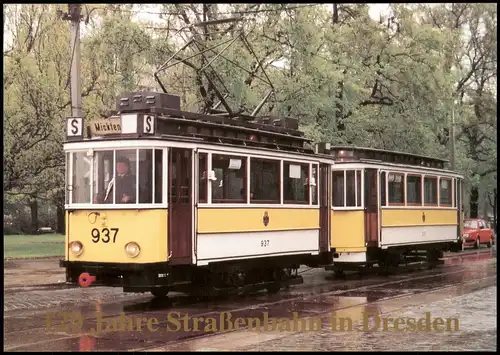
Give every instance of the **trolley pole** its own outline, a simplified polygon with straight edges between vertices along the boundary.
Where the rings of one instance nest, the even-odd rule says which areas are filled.
[[[71,67],[71,83],[70,88],[71,92],[72,114],[73,117],[83,117],[81,87],[81,59],[80,36],[80,23],[82,19],[81,10],[81,4],[68,4],[68,13],[63,14],[62,18],[71,22],[71,27],[70,56],[72,60]]]

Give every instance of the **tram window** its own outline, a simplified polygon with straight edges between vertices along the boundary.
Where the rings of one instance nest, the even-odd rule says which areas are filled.
[[[205,153],[199,153],[198,168],[199,173],[198,186],[198,195],[200,203],[207,203],[207,182],[209,181],[208,166],[208,155]]]
[[[382,172],[380,176],[380,190],[381,202],[381,206],[386,206],[386,172]]]
[[[453,179],[454,185],[454,192],[453,207],[457,207],[457,202],[459,198],[459,181],[457,179]]]
[[[389,173],[388,178],[388,190],[389,204],[404,204],[404,180],[403,182],[404,175],[402,174]]]
[[[65,189],[65,203],[68,204],[69,204],[70,189],[71,189],[70,185],[72,185],[70,179],[70,153],[66,153],[65,155],[66,161],[66,166],[65,164],[66,169],[65,174],[66,172],[66,179],[65,177],[66,185],[67,185]]]
[[[163,193],[163,151],[160,149],[156,149],[154,152],[155,169],[154,170],[155,187],[154,196],[154,203],[162,203]]]
[[[304,164],[284,162],[283,167],[283,183],[284,203],[290,204],[291,203],[297,203],[301,204],[305,203],[309,203],[309,185],[308,181],[309,171],[309,164]]]
[[[87,152],[74,152],[73,155],[73,177],[72,186],[70,189],[72,193],[72,203],[90,203],[90,188],[91,178],[90,173],[91,161],[91,157],[87,157]]]
[[[355,171],[353,170],[347,170],[345,175],[346,181],[346,207],[355,207],[356,205],[356,190]]]
[[[139,203],[147,203],[149,204],[153,202],[153,185],[152,183],[153,179],[152,175],[153,149],[139,149],[139,186],[138,184],[139,191]]]
[[[250,158],[250,202],[267,203],[280,203],[280,162],[278,161]]]
[[[356,206],[361,207],[362,205],[362,171],[357,169],[356,174],[357,193],[356,202]]]
[[[116,151],[115,178],[113,185],[113,188],[115,196],[115,204],[136,203],[136,161],[137,161],[135,148],[132,150],[124,150]]]
[[[411,175],[407,175],[406,181],[407,185],[407,204],[414,205],[420,205],[422,204],[421,181],[421,176]]]
[[[316,165],[312,165],[312,172],[311,177],[312,175],[312,180],[310,186],[311,190],[312,202],[313,206],[318,204],[318,181],[319,183],[318,174],[318,166]]]
[[[148,149],[139,149],[139,186],[139,203],[152,203],[152,150]]]
[[[425,205],[437,205],[437,178],[435,177],[425,177],[424,180],[424,201]]]
[[[332,175],[332,180],[333,186],[332,191],[333,197],[332,195],[333,206],[338,207],[344,207],[344,171],[334,171]]]
[[[211,181],[212,185],[212,203],[242,203],[246,202],[246,157],[230,156],[212,154],[212,168],[215,172],[216,181]]]
[[[94,155],[93,188],[93,203],[101,204],[102,203],[109,204],[113,204],[113,197],[111,193],[110,193],[113,183],[110,184],[113,178],[113,150],[108,150],[106,151],[96,151]]]
[[[439,192],[440,198],[440,205],[449,206],[453,205],[452,204],[452,180],[450,179],[440,178],[439,189],[440,187],[440,194]]]

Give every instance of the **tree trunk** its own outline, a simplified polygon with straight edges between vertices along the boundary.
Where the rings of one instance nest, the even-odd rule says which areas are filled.
[[[470,218],[478,218],[478,204],[479,194],[478,187],[472,187],[471,191],[469,204],[470,208]]]
[[[36,199],[34,199],[30,201],[29,205],[31,212],[31,230],[33,234],[36,234],[38,230],[38,204]]]

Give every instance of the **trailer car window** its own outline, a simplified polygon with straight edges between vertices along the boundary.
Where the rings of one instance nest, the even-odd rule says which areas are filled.
[[[427,205],[437,205],[437,178],[435,177],[425,177],[424,180],[424,204]]]
[[[386,172],[382,172],[381,174],[380,181],[380,190],[381,202],[381,206],[386,206],[386,177],[387,173]]]
[[[407,185],[407,203],[413,205],[421,205],[422,203],[422,179],[420,175],[416,176],[417,175],[407,175],[406,181]]]
[[[333,186],[332,191],[333,197],[332,195],[333,206],[336,207],[344,207],[344,171],[334,171],[332,175],[332,182]]]
[[[198,183],[198,198],[200,203],[207,203],[207,188],[209,179],[208,164],[208,153],[200,153],[198,160],[198,170],[199,174]]]
[[[318,166],[316,165],[312,165],[312,180],[310,186],[311,190],[312,202],[313,206],[318,204],[318,180],[319,182],[318,175]]]
[[[440,205],[449,206],[453,205],[452,204],[452,180],[450,179],[440,178],[439,189],[440,187]]]
[[[353,170],[347,170],[346,173],[346,207],[352,207],[356,206],[356,193],[355,188],[356,190],[355,179],[355,171]]]
[[[389,204],[400,205],[404,204],[405,199],[404,192],[404,175],[402,174],[388,173],[388,190]]]

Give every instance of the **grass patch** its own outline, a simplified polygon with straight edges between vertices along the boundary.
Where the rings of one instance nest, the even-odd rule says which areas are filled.
[[[60,234],[43,234],[41,235],[4,235],[4,258],[28,258],[41,257],[64,256],[64,246],[65,236]]]

